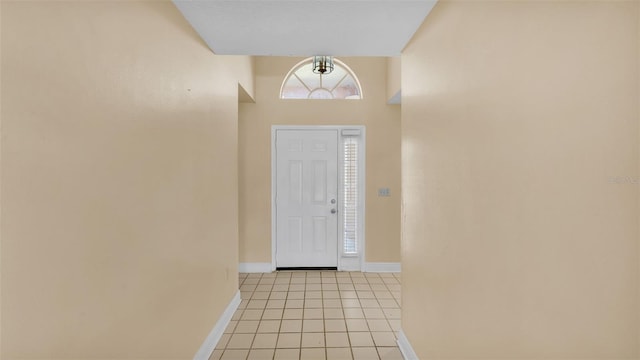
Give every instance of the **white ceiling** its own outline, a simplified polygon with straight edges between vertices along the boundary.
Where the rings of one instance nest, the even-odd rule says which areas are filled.
[[[395,56],[399,54],[421,24],[437,0],[271,0],[174,0],[175,5],[214,52],[221,55],[301,56],[323,55],[352,56]]]

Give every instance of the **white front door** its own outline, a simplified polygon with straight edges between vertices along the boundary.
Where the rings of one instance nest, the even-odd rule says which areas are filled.
[[[338,262],[338,218],[337,214],[338,204],[338,130],[276,130],[276,267],[336,267]]]

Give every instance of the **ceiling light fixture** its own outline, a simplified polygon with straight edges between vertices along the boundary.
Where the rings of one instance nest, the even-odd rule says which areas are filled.
[[[326,75],[332,72],[334,68],[333,57],[331,56],[314,56],[313,61],[313,72],[317,74]]]

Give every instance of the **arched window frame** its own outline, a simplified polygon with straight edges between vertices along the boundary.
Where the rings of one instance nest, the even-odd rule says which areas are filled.
[[[351,68],[343,62],[338,59],[334,58],[333,61],[336,68],[340,67],[344,69],[346,75],[336,83],[336,85],[331,89],[320,87],[311,88],[299,78],[297,79],[308,89],[308,93],[306,98],[298,97],[284,97],[285,86],[292,76],[296,76],[295,73],[301,68],[313,62],[313,57],[310,57],[301,61],[292,67],[285,77],[281,85],[280,92],[280,99],[291,100],[307,99],[314,100],[360,100],[364,98],[361,84],[358,78]],[[353,79],[357,87],[357,90],[359,94],[359,98],[337,98],[333,97],[329,99],[320,98],[320,99],[310,97],[313,92],[323,89],[330,92],[333,96],[333,91],[349,76]],[[321,77],[330,75],[317,75]]]

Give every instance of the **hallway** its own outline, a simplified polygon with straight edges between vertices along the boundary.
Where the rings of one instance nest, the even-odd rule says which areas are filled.
[[[371,360],[402,359],[396,340],[395,332],[400,329],[400,285],[401,277],[399,273],[374,273],[319,271],[296,271],[259,274],[238,274],[242,300],[210,360],[227,359],[320,359],[335,360],[353,359]]]
[[[533,1],[343,0],[339,1],[209,0],[100,1],[0,0],[0,104],[0,360],[136,359],[215,360],[226,359],[400,359],[400,348],[407,360],[518,359],[640,359],[640,1]],[[338,254],[337,268],[362,272],[303,271],[271,273],[278,262],[278,236],[288,231],[290,244],[305,245],[306,235],[333,240],[337,219],[338,248],[328,255]],[[280,153],[333,152],[308,166],[291,155],[288,194],[278,191],[277,130],[340,129],[336,173],[332,141],[286,141]],[[278,209],[289,197],[292,206],[313,198],[320,215],[312,215],[313,231],[304,232],[307,215],[278,226]],[[384,51],[377,49],[397,30],[406,35]],[[213,36],[236,47],[224,56]],[[311,178],[314,192],[302,191]]]

